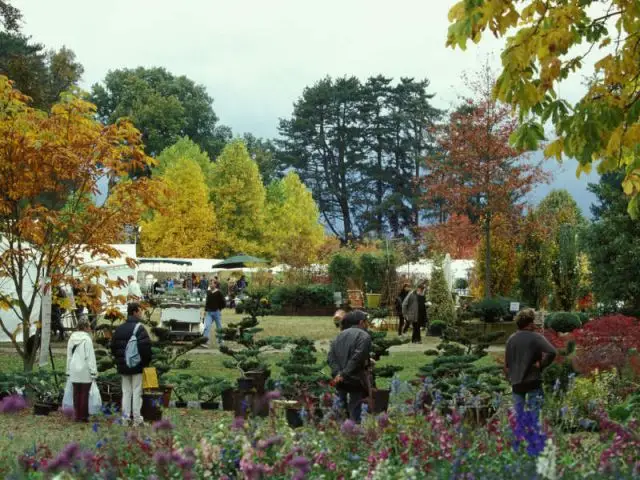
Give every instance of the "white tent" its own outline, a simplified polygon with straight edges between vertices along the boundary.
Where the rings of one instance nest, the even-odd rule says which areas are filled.
[[[443,268],[446,279],[452,289],[456,279],[461,278],[468,279],[475,263],[474,260],[462,259],[452,260],[448,254],[443,261]],[[396,271],[399,275],[403,275],[412,278],[417,278],[430,280],[434,266],[434,260],[422,259],[416,262],[403,265],[398,267]]]
[[[176,261],[177,263],[163,262],[161,258],[156,259],[146,258],[141,258],[138,260],[145,260],[145,262],[140,264],[138,268],[139,272],[144,273],[193,273],[208,274],[214,272],[213,266],[223,260],[217,259],[189,258],[178,258],[166,259],[169,261]],[[178,264],[177,262],[186,262],[183,264]]]

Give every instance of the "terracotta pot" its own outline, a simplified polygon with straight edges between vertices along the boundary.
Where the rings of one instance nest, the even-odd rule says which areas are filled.
[[[173,385],[162,385],[158,388],[162,393],[162,403],[164,408],[168,408],[171,398],[173,387]]]

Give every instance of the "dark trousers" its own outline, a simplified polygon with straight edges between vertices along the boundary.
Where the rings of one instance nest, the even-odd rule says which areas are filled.
[[[91,386],[91,383],[73,383],[73,391],[74,413],[75,421],[83,422],[87,422],[89,417],[89,394]]]
[[[343,386],[337,386],[337,393],[341,401],[346,407],[350,419],[357,423],[361,423],[361,413],[363,401],[365,400],[368,395],[365,390],[357,387],[346,388]]]
[[[402,335],[404,332],[405,321],[404,317],[402,313],[399,313],[398,315],[399,319],[398,330],[398,335]]]
[[[413,325],[412,340],[411,338],[412,343],[420,343],[421,341],[421,334],[420,329],[421,331],[421,326],[419,322],[414,322]]]

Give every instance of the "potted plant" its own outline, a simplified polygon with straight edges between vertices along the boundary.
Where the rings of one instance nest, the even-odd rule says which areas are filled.
[[[380,413],[386,411],[388,407],[390,395],[390,390],[377,388],[376,382],[376,378],[390,378],[403,369],[403,367],[391,365],[381,366],[375,365],[373,371],[372,399],[373,403],[372,409],[374,413]],[[389,349],[393,346],[401,345],[408,342],[408,339],[392,338],[388,338],[386,330],[378,332],[369,332],[372,338],[372,345],[371,358],[374,362],[378,362],[382,357],[390,354]]]
[[[203,410],[215,410],[219,408],[219,403],[214,400],[222,395],[222,392],[230,388],[231,384],[227,380],[220,378],[209,378],[201,377],[198,387],[198,398],[201,402],[200,405]]]
[[[28,393],[34,400],[34,414],[39,415],[47,415],[52,411],[57,411],[60,407],[62,396],[61,388],[57,385],[57,380],[53,374],[45,371],[38,371],[40,372],[31,373],[27,378],[26,388]]]
[[[175,405],[178,408],[186,408],[187,406],[186,394],[194,392],[194,387],[195,385],[193,377],[188,374],[182,373],[175,375],[169,376],[165,379],[173,386],[173,391],[177,398]]]

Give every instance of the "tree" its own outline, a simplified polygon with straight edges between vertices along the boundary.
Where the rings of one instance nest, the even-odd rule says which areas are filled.
[[[243,138],[250,156],[257,163],[264,185],[268,186],[274,181],[279,179],[282,173],[278,158],[276,145],[272,141],[256,137],[250,133],[244,133]]]
[[[470,220],[468,216],[453,213],[444,223],[436,223],[427,227],[423,227],[426,236],[431,238],[431,242],[430,248],[435,251],[442,253],[448,253],[452,258],[459,259],[466,259],[473,258],[475,252],[479,244],[480,240],[476,226]]]
[[[547,228],[551,237],[555,239],[562,225],[566,224],[581,228],[585,226],[586,222],[576,201],[566,189],[554,189],[542,199],[538,206],[537,210],[541,221]]]
[[[100,304],[103,293],[108,301],[125,300],[113,298],[110,288],[121,282],[106,280],[104,270],[84,261],[83,256],[107,260],[121,255],[111,244],[121,241],[125,225],[136,225],[141,215],[147,208],[155,206],[158,193],[157,184],[147,179],[133,180],[125,179],[116,183],[105,203],[100,206],[93,203],[92,197],[98,190],[97,184],[104,175],[123,178],[130,169],[152,162],[143,152],[138,131],[126,120],[106,127],[95,120],[95,106],[77,97],[67,95],[47,113],[29,107],[27,97],[14,89],[6,77],[0,76],[0,229],[0,277],[5,277],[11,287],[9,291],[0,292],[0,308],[10,309],[20,321],[20,330],[24,333],[22,343],[16,340],[16,332],[9,331],[0,314],[0,326],[22,359],[25,371],[32,370],[39,341],[39,333],[34,344],[29,342],[29,332],[34,320],[36,302],[42,287],[55,290],[57,286],[73,283],[74,278],[94,283],[97,295],[94,301]]]
[[[523,198],[531,189],[534,184],[543,178],[543,171],[537,166],[531,165],[523,158],[520,151],[509,146],[508,138],[516,128],[517,122],[509,107],[492,100],[490,92],[491,74],[486,68],[477,83],[473,86],[477,96],[475,100],[468,99],[466,104],[453,113],[438,138],[439,154],[426,159],[427,173],[420,179],[425,190],[424,198],[426,202],[440,201],[446,215],[459,214],[467,215],[475,224],[482,224],[486,257],[482,263],[485,267],[484,275],[485,297],[491,297],[493,282],[491,278],[492,266],[491,254],[494,250],[491,246],[492,220],[498,216],[505,222],[523,208]]]
[[[491,296],[509,296],[512,292],[516,282],[518,271],[518,265],[516,249],[517,232],[514,232],[513,221],[509,217],[495,216],[491,223],[490,245],[491,251],[489,256],[486,251],[487,245],[486,237],[482,239],[476,254],[473,276],[472,289],[473,296],[483,296],[487,299]],[[486,274],[486,264],[487,258],[491,259],[490,267],[491,271],[489,275]],[[487,289],[487,277],[492,282]],[[491,291],[491,295],[486,294]]]
[[[598,184],[589,184],[589,190],[597,196],[597,203],[591,206],[593,221],[584,234],[584,244],[589,260],[592,276],[592,288],[597,301],[609,306],[615,306],[617,302],[623,302],[626,306],[635,310],[640,310],[640,280],[638,276],[640,269],[640,224],[625,214],[629,200],[622,188],[624,171],[603,174]]]
[[[214,208],[218,225],[218,254],[225,257],[231,255],[240,253],[253,254],[264,254],[269,249],[264,243],[265,217],[265,191],[257,165],[250,157],[244,143],[240,140],[234,140],[226,146],[214,166],[212,191]]]
[[[300,267],[308,265],[317,260],[319,251],[324,242],[324,229],[319,220],[319,212],[311,194],[295,173],[290,171],[282,180],[273,182],[267,190],[267,223],[268,227],[265,232],[267,243],[271,246],[274,257],[279,261],[294,267]]]
[[[579,161],[578,173],[590,171],[593,163],[597,163],[600,173],[626,167],[626,176],[623,182],[624,192],[631,196],[629,210],[636,215],[640,185],[637,145],[640,140],[640,64],[637,57],[638,40],[637,33],[640,29],[640,4],[623,0],[569,0],[565,1],[511,0],[498,2],[482,1],[458,1],[449,12],[450,22],[447,45],[464,49],[469,38],[478,43],[487,28],[497,37],[509,35],[502,55],[502,71],[493,90],[496,98],[518,109],[523,124],[513,136],[515,145],[535,149],[544,137],[543,125],[548,119],[554,123],[556,139],[545,147],[545,156],[561,159],[563,154]],[[560,83],[581,68],[586,58],[594,54],[595,71],[587,86],[587,92],[574,104],[557,95]]]
[[[147,152],[152,155],[157,155],[166,148],[174,144],[182,137],[188,137],[202,148],[212,158],[216,158],[228,133],[228,129],[216,130],[217,117],[212,107],[213,99],[208,95],[204,86],[195,83],[185,76],[175,76],[163,68],[148,68],[139,67],[135,69],[123,69],[110,71],[106,76],[103,84],[95,84],[92,88],[91,100],[98,106],[98,113],[101,120],[106,123],[112,123],[122,117],[129,117],[143,133],[143,137]]]
[[[69,90],[76,86],[84,71],[82,65],[76,61],[75,53],[63,46],[59,51],[46,51],[42,44],[32,43],[29,38],[18,33],[0,32],[0,74],[5,75],[15,82],[15,87],[31,98],[33,106],[40,109],[47,110],[60,98],[61,93]]]
[[[180,157],[168,167],[161,178],[167,188],[167,193],[161,201],[162,209],[154,212],[151,220],[141,222],[141,246],[145,256],[188,258],[198,257],[207,258],[213,255],[217,244],[215,236],[216,228],[215,214],[209,199],[209,190],[205,183],[205,177],[198,162],[194,158]]]
[[[522,242],[518,256],[518,273],[520,290],[523,300],[529,305],[538,310],[551,290],[551,257],[552,249],[549,240],[548,226],[542,222],[540,216],[537,211],[531,209],[523,223],[522,236]]]
[[[433,95],[427,93],[429,81],[401,78],[396,86],[390,78],[378,76],[369,78],[364,84],[354,77],[332,79],[328,77],[305,89],[301,98],[295,103],[292,118],[280,122],[282,165],[294,168],[314,195],[326,225],[344,243],[371,234],[381,237],[390,232],[395,237],[408,233],[414,233],[420,218],[419,186],[411,181],[420,169],[421,160],[431,147],[431,127],[440,112],[431,106],[430,101]]]
[[[175,165],[182,159],[189,159],[195,161],[199,166],[208,190],[213,186],[213,165],[207,153],[202,151],[199,146],[187,137],[183,137],[177,141],[174,145],[166,148],[157,158],[157,162],[156,167],[152,170],[155,175],[164,175],[167,170]]]
[[[20,21],[22,17],[20,10],[13,6],[11,4],[8,0],[0,0],[0,24],[6,31],[11,32],[18,32],[20,28]]]
[[[431,304],[429,314],[431,321],[441,321],[452,327],[455,322],[456,318],[455,306],[449,285],[445,277],[441,260],[436,263],[431,277],[429,285],[428,299]]]

